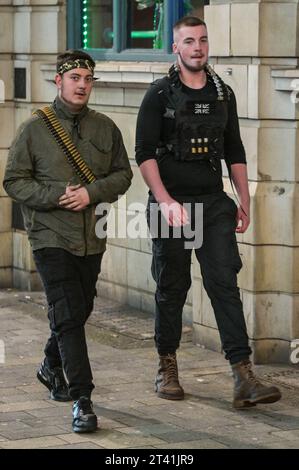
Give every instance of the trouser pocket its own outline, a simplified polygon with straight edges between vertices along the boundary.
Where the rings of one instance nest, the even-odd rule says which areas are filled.
[[[50,327],[53,332],[58,333],[62,332],[66,328],[68,324],[71,320],[71,314],[65,292],[62,286],[57,286],[59,287],[48,288],[47,296],[48,302],[48,316],[50,323]]]
[[[237,236],[233,235],[232,246],[232,265],[236,272],[237,274],[240,271],[243,265],[242,262],[239,252],[237,242],[236,237]]]

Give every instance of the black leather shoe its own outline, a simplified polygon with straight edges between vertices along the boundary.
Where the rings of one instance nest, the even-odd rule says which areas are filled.
[[[72,399],[69,394],[69,390],[61,367],[56,367],[52,369],[45,365],[45,361],[43,361],[37,373],[37,377],[39,381],[49,389],[50,393],[50,398],[56,401],[64,402],[67,401],[71,401]]]
[[[75,401],[73,405],[73,422],[72,426],[74,432],[80,433],[84,433],[93,432],[97,430],[97,417],[94,412],[91,400],[87,397],[80,397],[79,400]]]

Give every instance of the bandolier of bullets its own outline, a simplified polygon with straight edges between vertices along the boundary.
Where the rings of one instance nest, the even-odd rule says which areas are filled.
[[[81,156],[79,152],[73,143],[71,139],[65,130],[59,122],[53,110],[49,107],[45,107],[42,109],[38,109],[33,113],[40,117],[49,130],[53,136],[55,140],[66,156],[69,162],[84,183],[91,183],[97,180],[96,178]]]

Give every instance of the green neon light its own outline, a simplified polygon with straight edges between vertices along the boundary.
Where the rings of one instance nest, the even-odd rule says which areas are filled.
[[[131,37],[134,38],[144,38],[142,39],[151,38],[155,38],[157,35],[157,31],[132,31],[131,33]]]
[[[89,17],[88,13],[88,6],[89,8],[88,2],[87,0],[83,0],[82,3],[83,9],[82,7],[83,13],[83,21],[82,28],[83,44],[83,48],[86,49],[89,47],[89,40],[88,21]]]
[[[134,39],[138,39],[142,38],[143,39],[156,38],[156,37],[158,33],[157,31],[131,31],[131,38]],[[108,38],[112,40],[114,37],[114,32],[110,31],[107,33]]]

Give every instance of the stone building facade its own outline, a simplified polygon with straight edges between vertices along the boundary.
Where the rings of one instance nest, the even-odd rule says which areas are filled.
[[[291,340],[299,338],[299,133],[298,127],[299,109],[297,94],[299,79],[299,11],[298,0],[276,0],[234,1],[212,0],[205,8],[205,19],[208,25],[210,42],[210,64],[236,92],[242,137],[247,155],[252,207],[252,223],[247,233],[238,237],[239,247],[243,263],[239,281],[255,362],[289,362]],[[53,0],[0,0],[0,78],[5,84],[5,102],[0,105],[0,178],[2,179],[9,146],[20,123],[30,116],[34,109],[52,101],[55,96],[54,65],[56,54],[66,48],[66,2]],[[125,199],[116,206],[116,223],[128,214],[126,209],[136,202],[146,202],[147,191],[134,160],[135,124],[139,105],[146,89],[154,79],[164,75],[170,64],[165,62],[120,61],[97,61],[96,74],[99,78],[92,94],[90,106],[110,116],[122,131],[134,174],[133,183]],[[154,311],[154,284],[150,274],[151,246],[149,239],[131,239],[118,237],[109,239],[108,249],[104,258],[100,289],[104,294],[142,309]],[[24,231],[14,226],[12,204],[0,185],[0,287],[16,287],[27,290],[41,288]],[[193,324],[195,342],[220,351],[219,337],[210,303],[203,289],[199,266],[193,262],[193,282],[185,309],[185,319]],[[228,194],[233,193],[226,174],[225,185]]]

